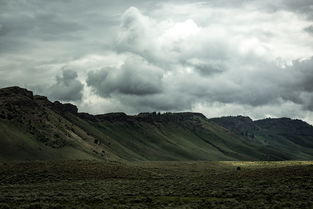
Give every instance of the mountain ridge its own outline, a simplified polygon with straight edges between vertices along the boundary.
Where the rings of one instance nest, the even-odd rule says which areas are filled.
[[[208,119],[203,114],[190,112],[168,113],[140,113],[136,115],[128,115],[121,112],[92,115],[88,113],[78,112],[78,108],[74,104],[49,101],[45,96],[34,95],[31,91],[16,86],[0,89],[0,148],[0,160],[21,160],[74,159],[120,160],[272,160],[313,159],[313,127],[305,122],[286,118],[255,120],[245,116],[232,116]]]

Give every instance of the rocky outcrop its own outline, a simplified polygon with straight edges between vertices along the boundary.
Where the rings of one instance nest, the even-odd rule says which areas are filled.
[[[19,108],[24,107],[29,107],[38,106],[36,102],[33,99],[33,94],[32,92],[22,88],[16,87],[10,87],[6,88],[0,89],[0,106],[2,106],[1,110],[2,109],[7,110],[12,112],[16,112]]]
[[[38,95],[35,95],[34,98],[35,101],[39,104],[43,106],[45,106],[51,108],[53,105],[54,104],[50,101],[49,101],[47,97]]]
[[[15,86],[11,87],[9,87],[1,89],[0,93],[0,97],[9,97],[16,96],[16,95],[28,97],[28,98],[33,99],[33,92],[30,91],[26,89]]]
[[[88,121],[94,122],[98,122],[97,118],[93,115],[88,113],[82,112],[78,113],[77,112],[77,116],[82,119]]]
[[[59,114],[64,115],[64,113],[70,113],[75,115],[85,120],[95,122],[108,121],[112,122],[125,121],[131,122],[140,121],[153,123],[156,122],[176,122],[194,119],[195,118],[200,118],[207,119],[203,114],[199,113],[186,112],[182,113],[158,113],[154,112],[150,113],[139,113],[138,115],[132,116],[126,114],[122,112],[111,113],[94,115],[86,113],[78,113],[78,109],[75,105],[68,103],[64,104],[58,101],[53,102],[49,101],[47,97],[38,95],[34,96],[32,92],[22,88],[16,87],[9,87],[0,90],[0,96],[5,98],[6,102],[13,103],[19,106],[42,106],[50,109],[54,111]],[[8,99],[9,96],[12,99]]]
[[[74,105],[69,103],[62,104],[61,102],[55,101],[53,104],[52,109],[59,113],[63,114],[64,113],[68,112],[76,115],[78,112],[78,110],[77,106]]]
[[[190,120],[197,119],[206,119],[206,118],[203,114],[199,113],[186,112],[176,113],[162,113],[164,114],[154,112],[152,113],[140,113],[136,116],[134,117],[138,120],[148,122],[177,122]]]
[[[122,112],[118,112],[114,113],[111,113],[95,115],[95,117],[98,121],[102,122],[100,121],[112,121],[110,122],[119,121],[123,121],[132,120],[132,116],[128,116],[128,115]]]
[[[230,116],[226,117],[216,118],[208,119],[211,121],[223,127],[224,127],[232,132],[240,135],[243,136],[251,138],[254,138],[255,134],[256,131],[260,129],[259,128],[253,121],[250,117],[242,116]]]
[[[283,135],[296,134],[303,136],[312,136],[313,134],[312,126],[305,122],[297,119],[283,118],[276,118],[274,119],[270,118],[266,118],[268,119],[264,119],[255,121],[256,124],[260,127],[269,131],[278,133]]]

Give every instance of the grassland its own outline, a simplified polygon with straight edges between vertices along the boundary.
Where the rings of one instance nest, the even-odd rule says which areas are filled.
[[[242,162],[238,161],[202,162],[187,161],[183,162],[136,162],[130,163],[90,161],[34,161],[30,162],[0,162],[0,208],[31,208],[36,209],[51,208],[313,208],[313,161],[260,162]]]

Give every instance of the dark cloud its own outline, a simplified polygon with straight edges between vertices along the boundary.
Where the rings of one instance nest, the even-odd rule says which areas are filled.
[[[134,57],[124,63],[120,68],[108,68],[104,69],[94,72],[90,72],[88,75],[87,84],[95,89],[98,94],[105,97],[111,96],[113,94],[140,95],[148,95],[160,93],[162,90],[162,70],[154,66],[150,65],[144,60],[142,58]]]
[[[312,73],[313,65],[313,57],[309,59],[300,61],[296,61],[291,65],[283,68],[269,64],[259,68],[258,72],[249,73],[245,72],[240,76],[242,80],[234,86],[230,85],[228,86],[223,84],[218,87],[221,89],[211,89],[208,93],[208,98],[224,103],[234,103],[254,106],[271,105],[277,105],[284,101],[290,101],[301,105],[304,109],[312,111],[311,106],[312,108],[313,84],[313,77]],[[230,83],[238,80],[234,77],[233,80],[229,80]]]
[[[313,76],[312,72],[313,66],[313,57],[309,59],[302,61],[295,61],[291,67],[290,68],[291,72],[292,71],[288,81],[284,83],[285,91],[285,93],[283,97],[284,99],[292,101],[303,106],[303,108],[308,110],[313,111]]]
[[[65,70],[62,72],[62,76],[57,76],[56,79],[56,83],[47,89],[46,90],[47,95],[49,95],[49,98],[57,100],[66,101],[78,101],[82,99],[82,91],[84,87],[84,85],[78,80],[77,79],[77,73],[73,71],[69,70]]]
[[[289,9],[294,11],[301,12],[304,14],[308,15],[309,17],[313,17],[311,12],[313,11],[313,2],[310,0],[296,0],[298,1],[290,0],[285,0],[280,2],[284,5]]]
[[[219,74],[227,70],[225,66],[223,64],[219,63],[187,63],[186,65],[192,68],[201,75],[206,76],[211,76],[217,74]]]
[[[313,35],[313,25],[306,27],[304,30],[310,34]]]
[[[192,107],[191,95],[187,95],[183,92],[179,93],[180,92],[166,92],[166,93],[150,95],[132,97],[128,95],[117,95],[117,97],[123,104],[131,106],[133,108],[133,112],[143,112],[166,111],[179,111],[190,110]]]
[[[169,111],[186,110],[190,109],[199,102],[219,102],[225,104],[231,104],[248,105],[254,107],[270,105],[274,107],[279,106],[284,102],[292,102],[300,105],[305,110],[312,110],[313,86],[312,88],[313,79],[311,71],[313,67],[313,58],[307,60],[294,62],[292,66],[283,68],[270,64],[266,65],[263,63],[260,67],[258,72],[242,72],[242,75],[234,75],[227,72],[221,73],[216,76],[209,76],[197,73],[197,69],[194,73],[188,74],[176,74],[162,81],[164,83],[160,88],[158,94],[154,94],[150,92],[147,94],[137,94],[133,97],[128,91],[124,92],[118,89],[126,85],[128,90],[132,89],[129,82],[122,79],[118,83],[114,81],[114,88],[108,85],[110,82],[106,79],[107,73],[101,71],[104,75],[98,72],[89,77],[88,84],[97,90],[98,94],[105,97],[109,94],[120,101],[124,104],[135,108],[135,111]],[[99,85],[95,78],[108,84]],[[268,69],[265,72],[261,66]],[[120,94],[115,94],[118,90]]]
[[[293,70],[300,74],[299,77],[299,81],[297,78],[298,89],[304,91],[308,92],[313,93],[313,75],[312,71],[313,67],[313,56],[311,59],[300,61],[295,62],[293,66]]]
[[[69,57],[74,56],[86,55],[86,51],[99,51],[99,36],[102,36],[101,40],[102,48],[111,37],[110,30],[118,24],[118,17],[116,11],[111,8],[115,6],[111,4],[106,5],[102,1],[94,0],[92,4],[80,0],[74,1],[49,1],[31,0],[29,1],[17,0],[11,1],[0,1],[0,23],[2,27],[0,34],[0,38],[1,52],[9,51],[17,54],[24,53],[28,53],[35,57],[41,54],[36,51],[47,51],[46,47],[49,45],[49,50],[54,53],[54,58],[57,59],[65,54]],[[83,48],[88,44],[88,50]],[[76,44],[78,42],[81,44]]]
[[[299,15],[304,16],[307,18],[312,20],[313,18],[313,2],[310,0],[279,0],[275,1],[267,0],[262,1],[254,0],[253,2],[263,6],[268,9],[275,11],[289,11],[297,13]]]

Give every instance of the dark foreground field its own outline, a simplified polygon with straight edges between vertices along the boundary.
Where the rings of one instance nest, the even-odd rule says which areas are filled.
[[[184,208],[313,208],[313,162],[204,162],[146,162],[129,164],[115,163],[106,163],[94,161],[62,161],[58,162],[14,162],[0,163],[0,208],[30,208],[34,209],[47,208]],[[237,171],[239,165],[241,170]]]

